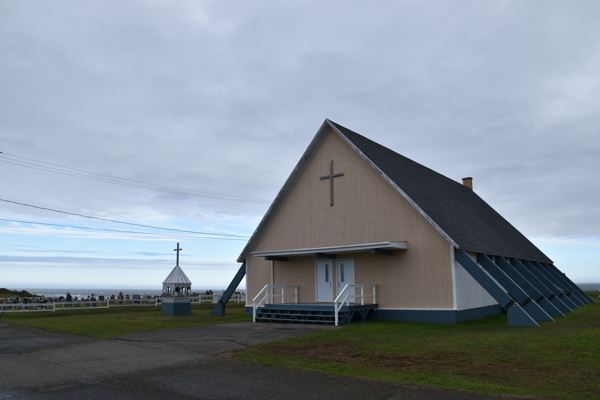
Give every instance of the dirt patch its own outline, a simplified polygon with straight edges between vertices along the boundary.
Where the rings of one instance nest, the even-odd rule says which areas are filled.
[[[364,353],[360,346],[345,344],[307,347],[295,347],[283,346],[269,347],[269,350],[277,354],[313,360],[325,360],[341,364],[369,364],[375,367],[381,367],[397,369],[403,369],[425,364],[425,362],[406,356],[393,356],[379,355]]]
[[[274,353],[303,358],[318,359],[325,359],[339,361],[351,361],[357,352],[356,348],[352,346],[343,344],[337,345],[318,346],[310,347],[301,347],[279,346],[270,347],[269,349]]]

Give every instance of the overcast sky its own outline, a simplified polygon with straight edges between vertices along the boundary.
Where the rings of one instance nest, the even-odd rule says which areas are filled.
[[[0,199],[116,220],[196,231],[250,235],[326,117],[453,179],[473,176],[475,191],[538,246],[576,282],[600,282],[600,13],[600,1],[525,1],[268,1],[0,1],[0,152]],[[131,287],[158,288],[173,266],[175,244],[182,243],[181,264],[196,288],[225,288],[239,266],[235,261],[246,241],[158,237],[0,221],[0,287],[24,288]],[[250,203],[178,195],[109,184],[10,164],[17,156],[97,173],[178,188],[268,200]],[[117,225],[0,202],[0,219],[139,231],[145,228]]]

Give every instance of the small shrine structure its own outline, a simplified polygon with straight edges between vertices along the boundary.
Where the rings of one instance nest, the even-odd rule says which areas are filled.
[[[183,271],[179,265],[179,252],[182,250],[177,242],[177,248],[173,250],[177,252],[176,265],[163,282],[163,289],[161,313],[169,315],[187,315],[191,314],[191,289],[192,283]]]

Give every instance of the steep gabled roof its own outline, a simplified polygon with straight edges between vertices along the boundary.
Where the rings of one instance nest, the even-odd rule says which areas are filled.
[[[482,199],[471,189],[354,132],[327,119],[322,126],[262,220],[238,260],[243,260],[262,236],[262,233],[293,186],[323,139],[330,127],[352,147],[402,195],[451,243],[461,249],[490,254],[546,262],[552,262],[548,257]]]
[[[175,266],[171,272],[166,278],[163,282],[163,284],[190,284],[192,283],[183,271],[179,266]]]

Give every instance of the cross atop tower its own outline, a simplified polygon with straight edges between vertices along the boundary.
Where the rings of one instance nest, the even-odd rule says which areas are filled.
[[[179,252],[184,249],[179,248],[179,243],[177,243],[177,248],[173,250],[177,252],[177,257],[176,261],[177,259],[176,266],[180,265],[179,264]]]

